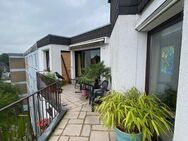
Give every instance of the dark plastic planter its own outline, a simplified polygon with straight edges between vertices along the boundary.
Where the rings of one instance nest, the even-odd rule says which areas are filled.
[[[142,133],[136,134],[129,134],[121,131],[117,128],[115,128],[116,137],[118,141],[141,141],[142,137]]]

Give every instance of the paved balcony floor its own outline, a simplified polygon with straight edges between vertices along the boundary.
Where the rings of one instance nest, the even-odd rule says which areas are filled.
[[[80,93],[76,93],[74,92],[79,90],[75,90],[73,85],[67,85],[63,87],[63,93],[61,97],[62,99],[63,104],[67,104],[67,108],[69,109],[65,116],[61,121],[55,130],[52,134],[49,140],[50,141],[116,141],[115,136],[113,130],[110,130],[103,127],[100,120],[98,119],[97,114],[98,113],[92,112],[91,111],[91,107],[88,103],[90,102],[83,97],[82,97]]]

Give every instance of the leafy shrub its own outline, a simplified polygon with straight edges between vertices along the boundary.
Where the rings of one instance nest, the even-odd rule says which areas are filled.
[[[0,108],[1,108],[8,105],[9,104],[19,99],[18,94],[19,96],[20,92],[19,89],[9,83],[4,83],[0,81]]]
[[[0,68],[0,81],[2,76],[3,73],[3,70],[4,69]]]
[[[13,102],[17,101],[19,98],[20,91],[14,86],[9,83],[6,83],[0,82],[0,108],[2,108],[12,103]],[[0,125],[4,125],[4,121],[7,117],[6,118],[6,113],[0,113]],[[10,114],[13,111],[9,111]]]
[[[46,73],[41,75],[41,78],[43,82],[47,85],[49,85],[55,82],[56,80],[55,73],[49,72]]]
[[[165,91],[161,96],[158,97],[161,99],[162,103],[163,102],[170,107],[172,111],[175,111],[176,109],[176,105],[177,95],[177,91],[174,90],[170,88],[166,90]]]
[[[0,140],[4,141],[15,140],[23,140],[24,138],[29,141],[29,138],[28,133],[33,132],[31,131],[30,122],[29,113],[23,110],[23,103],[21,102],[13,106],[8,108],[5,110],[0,112]],[[18,100],[20,92],[19,89],[9,83],[6,83],[0,82],[0,108],[2,108]]]
[[[89,66],[84,69],[83,68],[83,73],[80,79],[80,80],[82,83],[86,83],[90,84],[90,83],[94,82],[98,83],[97,82],[100,78],[101,76],[103,80],[104,79],[108,80],[111,78],[110,69],[105,67],[107,66],[104,65],[104,62],[99,62],[101,63],[93,64],[89,65]]]

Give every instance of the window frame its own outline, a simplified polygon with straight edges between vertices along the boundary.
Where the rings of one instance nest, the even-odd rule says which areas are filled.
[[[151,37],[152,35],[161,31],[173,25],[178,23],[179,22],[183,21],[183,12],[181,12],[179,13],[166,21],[161,24],[150,31],[148,33],[147,42],[147,46],[146,61],[146,73],[145,77],[146,75],[145,82],[145,91],[148,96],[149,94],[149,86],[150,88],[149,82],[150,76],[149,78],[150,72],[150,57],[151,45],[150,47],[151,43]]]
[[[100,54],[100,62],[101,60],[101,48],[99,47],[95,48],[88,49],[80,50],[76,50],[75,53],[75,76],[78,77],[80,76],[78,76],[78,72],[77,67],[78,69],[77,62],[77,54],[80,53],[82,54],[86,52],[86,51],[99,50]],[[81,57],[81,61],[84,61],[82,59],[84,58]],[[84,67],[86,66],[81,66]],[[81,65],[83,65],[82,63]]]

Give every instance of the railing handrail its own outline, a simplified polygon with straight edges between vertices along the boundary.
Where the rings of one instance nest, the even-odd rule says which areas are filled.
[[[51,86],[52,86],[60,81],[56,80],[55,82],[51,84],[46,87],[39,90],[29,95],[14,102],[0,109],[0,113],[1,112],[12,107],[17,104],[24,100],[29,98],[35,95],[36,94],[37,94]]]

